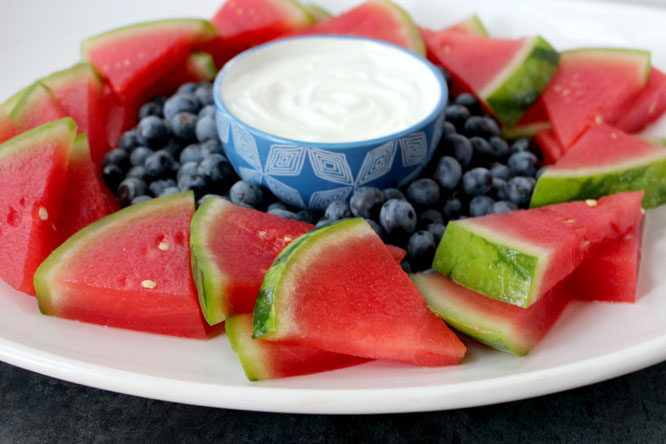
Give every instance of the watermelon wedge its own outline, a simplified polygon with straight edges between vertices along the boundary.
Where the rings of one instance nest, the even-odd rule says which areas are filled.
[[[651,144],[639,138],[624,133],[608,125],[598,125],[589,129],[569,150],[558,162],[548,168],[539,178],[530,203],[530,207],[538,207],[555,203],[597,198],[622,191],[644,191],[642,206],[647,209],[666,203],[666,151],[663,147]]]
[[[521,356],[525,355],[541,341],[555,323],[572,297],[563,283],[550,290],[538,301],[526,309],[502,302],[482,295],[466,288],[449,278],[438,273],[417,273],[410,276],[423,296],[431,310],[457,330],[464,333],[478,341],[496,349]]]
[[[62,240],[65,240],[78,231],[93,222],[118,210],[119,206],[115,197],[104,184],[92,159],[89,144],[85,134],[78,134],[75,139],[69,157],[66,182],[67,186],[63,205],[62,214],[57,224]]]
[[[8,99],[3,103],[3,107],[5,111],[7,114],[11,114],[11,112],[22,97],[28,89],[30,87],[28,86],[15,93]]]
[[[604,197],[597,201],[573,202],[449,222],[435,255],[432,267],[468,288],[489,297],[525,308],[531,306],[572,271],[598,247],[625,234],[642,219],[642,192],[627,192]]]
[[[53,95],[50,89],[40,82],[37,82],[27,89],[12,111],[10,117],[20,132],[24,132],[50,122],[66,117],[67,113],[61,107]]]
[[[0,145],[0,188],[2,192],[0,199],[0,277],[15,289],[27,293],[34,294],[32,276],[39,265],[59,243],[59,237],[54,225],[60,216],[64,196],[68,157],[76,132],[76,126],[72,118],[65,118],[39,127],[19,135]]]
[[[420,32],[407,12],[397,5],[387,0],[370,0],[342,14],[316,24],[300,32],[291,35],[334,34],[373,38],[395,44],[411,50],[418,54],[425,56],[425,46]]]
[[[128,207],[89,225],[68,239],[45,260],[35,274],[34,283],[41,312],[48,315],[102,325],[191,338],[206,338],[207,326],[201,314],[189,264],[189,226],[194,210],[194,199],[191,191],[157,199]]]
[[[245,373],[249,380],[255,381],[311,374],[357,365],[368,361],[368,359],[320,350],[306,346],[275,341],[268,341],[252,338],[253,327],[252,314],[242,314],[227,319],[225,323],[225,329],[233,348],[239,357]]]
[[[509,127],[503,127],[502,130],[503,136],[508,139],[531,138],[541,131],[550,131],[552,128],[545,109],[542,100],[537,100],[516,125]]]
[[[612,124],[618,120],[628,101],[637,96],[647,83],[650,73],[650,53],[645,51],[622,49],[598,49],[594,48],[562,52],[558,72],[543,93],[543,102],[555,134],[564,148],[568,149],[589,127],[602,123]]]
[[[541,130],[535,134],[533,139],[540,147],[543,159],[542,165],[550,165],[556,162],[564,155],[565,151],[564,147],[562,146],[552,130]]]
[[[117,29],[89,38],[82,43],[82,52],[83,58],[93,64],[97,70],[106,80],[115,94],[122,100],[127,101],[135,98],[184,60],[192,51],[194,47],[212,39],[216,34],[216,28],[208,21],[196,19],[171,19],[137,24]]]
[[[465,353],[465,347],[451,331],[429,310],[417,289],[393,258],[372,228],[361,218],[349,219],[311,231],[298,238],[282,251],[266,274],[254,310],[254,338],[286,341],[334,352],[375,359],[383,359],[429,366],[457,364]]]
[[[454,85],[458,84],[458,89],[472,92],[481,100],[483,104],[503,125],[510,127],[518,123],[525,113],[537,100],[557,69],[559,56],[549,43],[539,36],[529,37],[517,40],[498,39],[443,30],[438,32],[423,29],[422,34],[432,61],[444,67],[451,73]]]
[[[614,126],[623,131],[629,133],[637,133],[642,131],[647,126],[657,120],[666,110],[666,75],[657,69],[652,67],[647,85],[641,90],[637,97],[632,99],[617,121]]]
[[[1,143],[13,137],[18,134],[18,130],[3,107],[0,107],[0,143]]]

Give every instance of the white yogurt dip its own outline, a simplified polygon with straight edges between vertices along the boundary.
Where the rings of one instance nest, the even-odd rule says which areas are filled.
[[[222,100],[231,113],[246,124],[270,134],[300,141],[334,143],[361,141],[385,136],[402,131],[421,121],[433,112],[440,99],[442,89],[438,77],[421,58],[387,45],[366,40],[324,36],[279,41],[255,50],[231,62],[226,68],[221,85]]]

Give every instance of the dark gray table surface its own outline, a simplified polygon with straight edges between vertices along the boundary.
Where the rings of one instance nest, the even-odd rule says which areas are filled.
[[[274,443],[365,442],[463,442],[486,443],[498,442],[527,443],[573,442],[588,443],[666,443],[666,362],[628,375],[574,390],[527,400],[481,407],[449,411],[388,415],[299,415],[249,412],[199,407],[152,400],[108,392],[65,382],[0,363],[0,443],[151,442],[251,442]]]

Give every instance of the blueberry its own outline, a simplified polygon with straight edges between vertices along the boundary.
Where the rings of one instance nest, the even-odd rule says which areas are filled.
[[[457,130],[463,130],[465,122],[471,115],[469,111],[464,105],[454,104],[447,107],[445,116],[447,121],[451,122]]]
[[[166,176],[172,173],[175,167],[175,162],[171,154],[164,150],[159,150],[146,158],[144,165],[148,176],[157,178]]]
[[[423,269],[430,266],[435,253],[436,245],[435,237],[428,231],[424,230],[420,230],[413,233],[410,237],[407,244],[407,257],[410,263],[418,269]]]
[[[176,174],[176,179],[180,179],[183,175],[188,174],[192,175],[198,173],[198,164],[197,162],[188,162],[182,163]]]
[[[141,120],[137,126],[137,135],[140,142],[150,147],[161,147],[166,143],[169,137],[169,133],[166,125],[163,119],[155,116],[147,116]]]
[[[159,196],[166,188],[173,187],[177,186],[176,182],[172,179],[164,179],[160,180],[155,180],[149,184],[149,188],[151,192],[154,196]]]
[[[233,184],[229,192],[231,200],[234,204],[245,204],[255,208],[259,207],[262,203],[264,198],[261,188],[256,184],[244,180],[240,180]]]
[[[140,107],[138,114],[138,119],[141,120],[146,117],[149,116],[163,117],[163,107],[160,103],[155,101],[151,101],[146,103]]]
[[[485,215],[488,209],[495,201],[491,197],[485,196],[477,196],[472,198],[469,204],[469,215],[472,217],[477,217]]]
[[[137,196],[132,199],[130,205],[133,205],[151,200],[152,198],[151,196],[145,195],[139,195],[141,196]]]
[[[194,96],[196,97],[202,107],[203,106],[211,105],[214,103],[213,96],[213,89],[211,83],[203,83],[198,86],[194,92]]]
[[[407,196],[409,201],[418,206],[425,207],[431,206],[438,202],[440,198],[440,189],[437,183],[432,179],[426,178],[422,178],[414,181],[410,184],[407,190]]]
[[[179,93],[166,100],[164,107],[164,116],[169,121],[172,117],[181,112],[189,112],[197,115],[200,108],[200,105],[197,99],[193,94],[183,93]]]
[[[220,139],[212,139],[204,142],[200,144],[205,153],[211,154],[214,153],[225,155],[225,152],[219,140]]]
[[[478,136],[474,136],[469,139],[473,149],[473,158],[475,159],[475,163],[478,164],[481,162],[487,162],[492,156],[492,148],[489,142],[485,139]]]
[[[514,203],[519,206],[526,206],[530,201],[534,186],[532,182],[526,177],[517,176],[509,180],[505,188],[509,201]]]
[[[471,161],[473,154],[473,149],[470,141],[467,137],[457,134],[450,135],[443,138],[443,144],[444,154],[455,157],[463,169],[467,167]]]
[[[418,214],[418,227],[426,227],[432,223],[437,223],[441,224],[445,221],[440,211],[433,208],[430,208],[425,210]]]
[[[276,209],[278,208],[268,211],[269,214],[275,215],[281,217],[285,219],[289,219],[296,220],[298,216],[293,212],[288,210],[280,209]]]
[[[443,206],[442,214],[446,220],[452,220],[458,218],[461,212],[462,208],[462,202],[457,198],[450,198]]]
[[[385,199],[386,200],[394,199],[403,200],[408,200],[402,192],[395,188],[385,188],[383,191]]]
[[[288,210],[288,207],[283,202],[277,201],[278,202],[274,202],[268,205],[266,209],[266,212],[270,212],[271,210],[276,209]]]
[[[509,154],[510,149],[508,144],[505,140],[500,137],[496,136],[492,136],[489,140],[490,146],[491,147],[490,154],[494,159],[499,160],[506,158]]]
[[[433,177],[443,189],[450,191],[456,188],[462,177],[462,169],[460,163],[455,158],[447,156],[439,158]]]
[[[499,200],[508,200],[509,198],[506,192],[507,181],[501,178],[493,177],[493,190],[495,197]]]
[[[147,178],[147,174],[144,166],[142,165],[138,165],[133,167],[127,172],[126,177],[133,177],[138,178],[144,180]]]
[[[446,229],[446,226],[442,223],[432,223],[427,226],[427,230],[432,234],[433,234],[436,244],[439,244],[443,236]]]
[[[337,200],[328,204],[325,210],[324,216],[327,220],[332,221],[337,221],[345,218],[349,218],[353,216],[353,214],[349,205],[346,201],[342,200]]]
[[[526,151],[530,151],[530,143],[529,139],[525,138],[520,138],[522,139],[517,139],[511,146],[510,150],[510,154],[513,154],[519,152]]]
[[[468,171],[463,175],[462,182],[465,193],[471,196],[477,196],[485,194],[492,189],[493,181],[493,177],[489,170],[485,168],[479,167]]]
[[[174,159],[178,158],[182,149],[182,147],[175,138],[170,138],[167,142],[161,149],[166,151],[170,153]]]
[[[210,199],[208,198],[222,199],[222,196],[215,194],[206,194],[200,198],[199,199],[197,202],[197,207],[202,205],[203,204],[205,200]]]
[[[541,176],[548,168],[548,166],[543,166],[536,172],[535,176],[537,179],[541,177]]]
[[[103,159],[103,166],[114,165],[118,166],[121,170],[125,171],[130,168],[130,163],[128,154],[125,150],[117,148],[109,151],[105,155]]]
[[[457,132],[456,127],[451,123],[445,121],[443,127],[443,135],[446,136],[450,135],[458,133]]]
[[[179,193],[180,193],[180,191],[178,187],[168,187],[162,191],[158,197],[164,197]]]
[[[491,205],[487,210],[486,214],[497,214],[510,212],[520,209],[514,203],[506,201],[498,201]]]
[[[378,216],[385,199],[384,192],[375,187],[361,187],[354,192],[350,200],[350,208],[353,215],[359,217],[376,219]]]
[[[481,105],[477,98],[473,94],[467,93],[459,94],[454,101],[454,104],[465,106],[471,114],[476,115],[482,114],[483,110]]]
[[[333,223],[324,217],[320,218],[315,225],[318,228],[329,224],[331,223]]]
[[[197,83],[193,82],[188,82],[186,83],[181,85],[178,89],[176,93],[177,94],[193,94],[198,87],[199,86]]]
[[[380,224],[387,234],[396,234],[411,233],[415,230],[417,220],[415,211],[412,205],[406,201],[395,199],[390,199],[383,204],[380,213]]]
[[[522,151],[511,155],[509,158],[507,164],[515,176],[525,176],[532,177],[536,174],[538,163],[537,157],[529,151]]]
[[[375,221],[375,220],[366,218],[365,220],[380,238],[384,236],[384,232],[380,224]]]
[[[151,149],[144,146],[139,146],[132,150],[129,157],[130,163],[134,166],[143,165],[147,157],[148,157],[155,152]]]
[[[187,175],[182,175],[178,181],[178,188],[181,192],[188,191],[192,190],[197,198],[198,198],[206,194],[207,184],[205,177],[197,174],[185,174]]]
[[[209,153],[203,146],[199,144],[191,144],[184,148],[180,154],[179,161],[183,164],[190,162],[200,163]]]
[[[214,105],[205,105],[207,106],[203,106],[199,112],[198,117],[201,118],[206,116],[210,116],[215,117],[216,111]]]
[[[102,177],[104,182],[110,190],[115,191],[125,176],[122,169],[116,165],[111,164],[103,167],[102,173]]]
[[[314,219],[314,215],[312,211],[306,210],[301,210],[296,213],[296,220],[307,223],[313,223]]]
[[[210,183],[215,185],[230,184],[235,181],[236,177],[235,173],[231,164],[226,157],[220,154],[210,154],[204,158],[198,166],[198,173],[206,177],[210,182]]]
[[[116,195],[119,201],[122,206],[126,206],[130,205],[132,201],[135,197],[140,196],[145,194],[147,190],[146,184],[143,180],[136,178],[127,178],[122,181],[118,187]]]
[[[196,128],[196,137],[199,142],[204,142],[210,140],[218,140],[218,132],[215,119],[213,116],[205,116],[200,119],[197,123]]]
[[[118,144],[118,148],[122,149],[129,152],[136,146],[139,145],[139,142],[137,134],[136,129],[132,129],[127,131],[120,137]]]
[[[490,171],[493,177],[505,180],[508,180],[513,176],[509,167],[500,163],[496,162],[491,165]]]
[[[472,116],[465,122],[464,129],[465,133],[469,136],[477,136],[487,138],[494,136],[500,136],[501,132],[500,129],[495,120],[488,116]]]
[[[404,260],[400,263],[400,265],[405,273],[411,273],[414,271],[411,264],[408,261]]]
[[[173,116],[169,121],[169,127],[174,136],[182,141],[191,141],[195,136],[195,129],[197,124],[198,118],[196,115],[189,112],[180,112]]]

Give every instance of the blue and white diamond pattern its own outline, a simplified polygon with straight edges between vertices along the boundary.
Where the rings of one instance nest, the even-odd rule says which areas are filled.
[[[225,144],[229,142],[229,134],[231,125],[229,119],[221,112],[216,113],[216,118],[218,125],[218,129],[220,140]]]
[[[445,113],[443,111],[437,118],[434,125],[431,144],[429,153],[431,157],[437,147],[437,144],[442,135],[444,128],[445,117]]]
[[[287,204],[301,208],[305,207],[305,205],[302,198],[297,190],[267,175],[264,178],[268,187],[274,195]]]
[[[261,166],[256,141],[253,136],[240,126],[234,123],[231,128],[234,146],[238,154],[248,163],[257,170],[261,170]]]
[[[312,148],[309,152],[310,161],[315,175],[320,178],[331,182],[352,185],[353,183],[353,176],[345,155],[344,153],[338,153],[316,148]]]
[[[397,149],[397,142],[393,140],[371,150],[366,154],[356,180],[356,184],[360,186],[385,175],[391,170]]]
[[[315,209],[323,209],[327,207],[331,202],[338,200],[346,200],[353,190],[353,186],[348,186],[329,190],[321,191],[314,192],[310,197],[308,207]]]
[[[297,176],[301,173],[306,155],[306,148],[293,145],[285,145],[273,144],[270,147],[264,170],[266,174],[270,174],[276,176]]]
[[[428,152],[426,137],[425,132],[416,132],[400,139],[399,142],[401,149],[403,166],[407,167],[416,165],[423,163],[427,160]]]
[[[244,167],[239,167],[239,175],[243,180],[254,183],[258,184],[262,184],[262,171]]]

